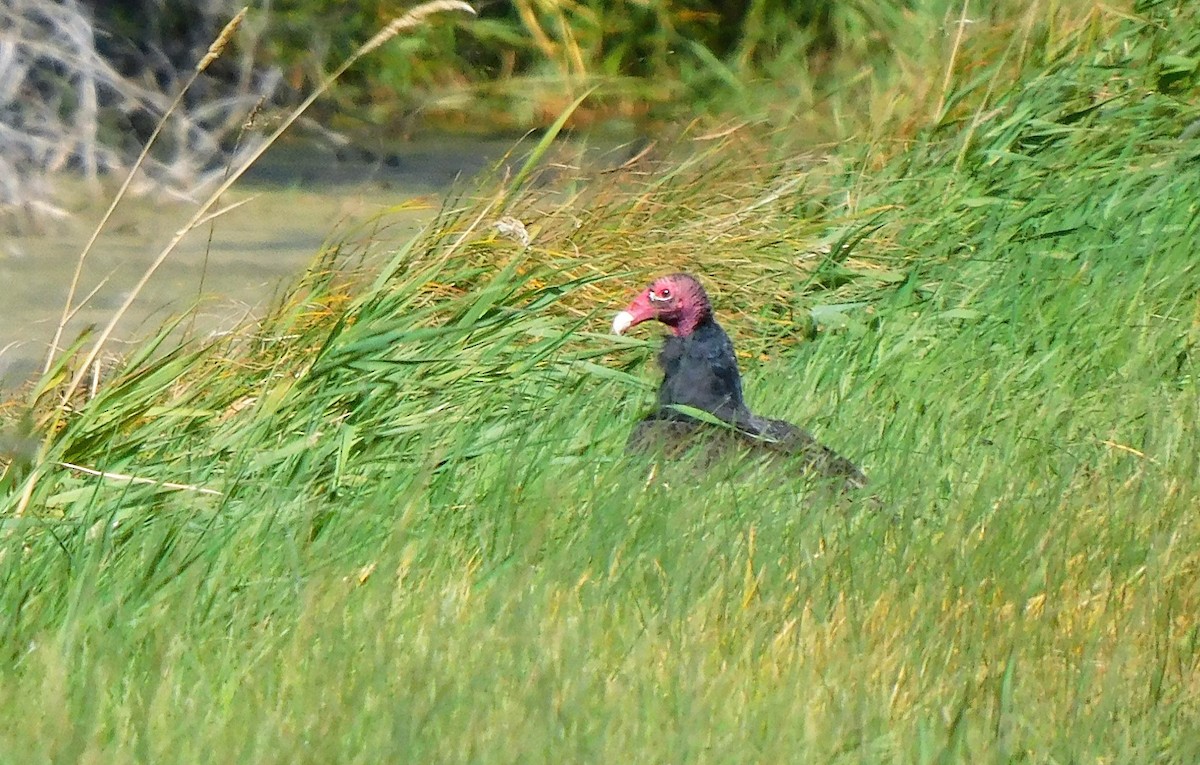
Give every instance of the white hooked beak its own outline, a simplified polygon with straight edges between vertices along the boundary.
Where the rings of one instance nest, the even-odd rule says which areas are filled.
[[[613,318],[612,329],[613,333],[617,335],[621,335],[632,325],[634,318],[630,312],[626,311],[621,311]]]

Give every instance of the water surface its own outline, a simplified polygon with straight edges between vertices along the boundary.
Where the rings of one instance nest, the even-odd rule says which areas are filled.
[[[513,141],[462,139],[400,146],[385,154],[354,149],[336,152],[308,147],[273,149],[221,203],[249,202],[189,234],[156,273],[120,325],[109,349],[119,353],[138,338],[151,333],[167,318],[196,308],[196,330],[200,333],[220,332],[264,310],[282,285],[302,272],[326,242],[349,235],[377,214],[406,202],[412,211],[390,215],[387,237],[398,245],[415,229],[436,210],[441,195],[456,178],[469,178],[503,156]],[[40,369],[62,313],[79,254],[107,206],[108,199],[99,199],[67,220],[47,223],[40,232],[0,236],[0,282],[8,286],[0,313],[0,388],[17,386]],[[68,323],[67,343],[88,326],[104,327],[149,265],[193,213],[194,205],[143,196],[124,199],[86,260],[75,302],[91,295]]]

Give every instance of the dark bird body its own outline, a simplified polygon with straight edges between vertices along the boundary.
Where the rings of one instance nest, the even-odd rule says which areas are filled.
[[[706,411],[727,422],[738,423],[752,416],[744,403],[740,376],[731,341],[716,321],[709,317],[704,320],[688,335],[667,337],[658,357],[664,376],[657,397],[660,411],[674,405],[683,405]]]
[[[658,392],[657,409],[636,425],[627,443],[627,451],[660,452],[667,458],[677,458],[694,451],[700,467],[705,468],[733,454],[753,451],[798,461],[805,472],[842,480],[848,489],[866,485],[866,476],[850,461],[816,441],[809,433],[786,421],[754,416],[744,401],[742,385],[732,342],[713,317],[708,298],[699,282],[688,274],[676,274],[659,278],[614,320],[614,331],[620,333],[642,321],[657,319],[672,329],[674,335],[667,337],[658,358],[664,377]],[[715,417],[720,423],[706,422],[677,408],[681,406],[699,410]]]

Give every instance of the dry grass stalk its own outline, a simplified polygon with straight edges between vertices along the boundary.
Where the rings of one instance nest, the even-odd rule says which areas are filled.
[[[117,482],[123,483],[159,486],[166,489],[191,491],[214,496],[222,496],[222,492],[212,489],[193,485],[162,481],[114,472],[100,470],[66,462],[60,462],[56,465],[75,471]]]
[[[451,11],[462,11],[475,16],[476,12],[472,6],[461,0],[432,0],[410,10],[400,17],[391,22],[373,37],[356,52],[354,58],[364,55],[376,49],[401,32],[418,26],[425,18],[436,13]]]
[[[214,61],[219,57],[245,18],[248,12],[248,7],[243,7],[239,13],[227,23],[218,36],[210,46],[206,54],[197,66],[195,70],[197,74],[203,72]]]

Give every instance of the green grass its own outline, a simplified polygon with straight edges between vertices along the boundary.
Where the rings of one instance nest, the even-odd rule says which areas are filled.
[[[349,245],[328,252],[264,322],[211,347],[142,355],[55,430],[43,455],[9,460],[0,554],[0,627],[7,650],[0,687],[0,759],[27,762],[1194,762],[1200,754],[1200,524],[1197,520],[1200,312],[1198,144],[1180,135],[1197,120],[1197,80],[1162,75],[1200,47],[1200,19],[1192,5],[1159,3],[1093,37],[1051,38],[1022,61],[1015,88],[965,80],[944,123],[880,168],[870,146],[802,162],[789,144],[738,135],[631,174],[581,181],[553,177],[504,195],[503,183],[483,180],[477,200],[452,200],[426,233],[405,244],[376,237],[362,266]],[[829,502],[750,464],[700,480],[650,481],[648,467],[621,454],[626,432],[653,397],[652,342],[608,337],[606,322],[655,273],[682,267],[701,270],[741,351],[752,406],[802,423],[868,469],[878,501]],[[59,462],[209,489],[219,495],[84,476]],[[524,219],[536,237],[527,251],[489,227],[504,212]],[[49,379],[25,426],[45,439],[58,372]],[[1012,75],[1008,60],[990,63],[994,83]]]

